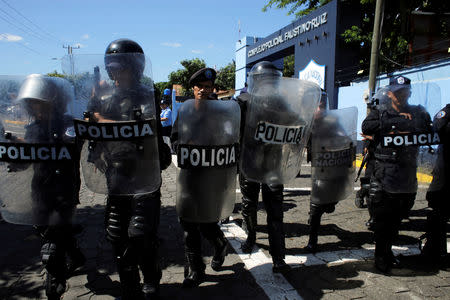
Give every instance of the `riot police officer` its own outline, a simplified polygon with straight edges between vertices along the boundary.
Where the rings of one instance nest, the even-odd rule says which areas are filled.
[[[375,267],[382,272],[387,272],[393,267],[398,267],[400,263],[394,256],[391,249],[394,238],[397,236],[401,220],[413,205],[417,189],[417,180],[416,176],[419,145],[394,145],[389,142],[390,138],[383,138],[389,136],[430,131],[431,118],[423,107],[408,104],[408,100],[411,94],[411,88],[410,79],[403,76],[390,77],[387,95],[391,101],[381,106],[376,109],[372,109],[370,113],[362,123],[362,130],[363,134],[372,136],[376,145],[375,154],[375,165],[370,184],[369,209],[374,220],[375,250]]]
[[[107,179],[107,200],[105,216],[106,237],[112,245],[120,279],[122,294],[122,299],[152,299],[158,296],[161,273],[158,255],[158,230],[160,214],[160,170],[167,168],[170,163],[170,148],[162,141],[159,103],[151,88],[140,83],[145,65],[144,52],[139,44],[129,39],[119,39],[110,43],[106,49],[104,58],[106,70],[114,86],[101,93],[94,93],[88,107],[90,121],[95,122],[140,121],[145,121],[148,113],[154,120],[151,126],[156,133],[150,138],[155,144],[143,140],[111,142],[98,142],[90,144],[88,162],[92,162]],[[152,153],[159,153],[159,163],[154,163],[153,158],[146,158]],[[140,285],[139,266],[143,275],[143,286]]]
[[[324,213],[330,213],[334,212],[336,204],[341,200],[346,198],[353,190],[353,185],[354,163],[355,157],[354,153],[356,134],[357,108],[353,107],[336,110],[327,110],[328,102],[326,93],[322,92],[321,100],[318,108],[315,114],[309,149],[311,160],[312,174],[311,172],[312,185],[309,218],[308,223],[310,227],[309,240],[305,250],[314,253],[317,251],[318,241],[318,234],[321,218]]]
[[[48,299],[60,299],[66,288],[66,279],[75,269],[83,265],[85,261],[85,257],[77,245],[75,234],[76,227],[72,223],[76,207],[79,202],[80,176],[79,169],[79,154],[74,142],[73,125],[73,118],[70,114],[70,107],[74,98],[73,86],[65,79],[34,74],[28,76],[21,86],[17,99],[23,110],[23,115],[30,116],[31,122],[24,126],[24,137],[18,137],[15,133],[7,132],[4,146],[13,149],[20,146],[24,155],[10,160],[8,165],[6,174],[2,174],[10,185],[21,184],[20,190],[30,188],[28,196],[23,194],[9,203],[8,197],[2,195],[4,220],[12,223],[34,225],[43,242],[41,250],[42,262],[46,270],[46,278],[45,289]],[[55,156],[48,154],[49,149],[53,149]],[[2,192],[7,191],[10,187],[2,186]],[[19,209],[13,209],[17,203]],[[28,153],[35,153],[35,155],[25,155]],[[69,263],[66,262],[66,255],[69,259]],[[16,133],[22,131],[15,128]]]
[[[208,149],[218,146],[221,138],[214,138],[215,131],[229,124],[230,135],[223,131],[222,137],[224,141],[238,136],[238,127],[234,129],[236,123],[229,119],[239,113],[233,113],[228,110],[223,110],[223,114],[210,115],[210,107],[219,109],[223,106],[237,105],[231,102],[207,101],[208,100],[217,100],[217,96],[213,93],[216,74],[215,70],[211,68],[204,68],[199,70],[191,76],[189,83],[194,93],[194,98],[185,102],[178,112],[178,116],[174,124],[171,137],[172,145],[177,152],[180,170],[177,180],[179,188],[177,188],[177,209],[180,223],[184,231],[185,253],[187,263],[185,269],[185,278],[182,286],[188,288],[197,286],[203,282],[205,275],[205,266],[201,252],[201,234],[210,242],[214,249],[214,253],[211,263],[211,268],[216,271],[220,270],[227,253],[228,243],[217,222],[228,216],[233,208],[229,209],[227,215],[221,215],[222,206],[221,201],[229,202],[229,196],[233,196],[235,191],[232,185],[235,181],[236,167],[236,160],[231,164],[222,165],[222,170],[213,168],[204,167],[184,166],[182,159],[184,153],[188,154],[190,150],[199,147],[203,144],[209,143]],[[180,153],[181,143],[187,143],[182,147],[185,152]],[[219,185],[221,190],[225,190],[228,197],[219,190]],[[224,148],[216,148],[216,154]],[[234,204],[234,197],[231,198],[232,204]],[[211,173],[202,171],[208,169]],[[215,155],[211,155],[211,159],[214,159]],[[189,138],[184,139],[183,134]]]
[[[425,237],[426,241],[421,253],[429,260],[443,265],[447,262],[448,263],[446,226],[450,216],[450,202],[448,199],[450,180],[450,104],[448,104],[436,114],[433,120],[433,130],[439,134],[441,143],[438,148],[437,153],[437,160],[433,172],[433,179],[428,190],[426,197],[428,201],[428,205],[431,209],[428,213],[427,217]]]
[[[262,192],[262,197],[267,215],[267,224],[268,228],[270,252],[273,262],[273,272],[284,272],[290,269],[284,260],[285,254],[285,236],[283,226],[283,192],[284,186],[279,184],[266,184],[248,180],[242,172],[239,173],[239,181],[242,198],[242,205],[243,227],[247,234],[247,239],[241,244],[241,248],[244,253],[251,253],[256,241],[257,213],[258,200],[260,189]],[[282,74],[271,62],[263,61],[254,65],[249,73],[250,87],[255,77],[281,77]],[[244,134],[247,105],[250,99],[250,94],[244,91],[236,98],[241,108],[241,140]]]

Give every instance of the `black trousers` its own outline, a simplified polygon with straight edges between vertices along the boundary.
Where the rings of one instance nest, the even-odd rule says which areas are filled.
[[[112,244],[121,283],[123,294],[132,292],[139,288],[139,267],[144,277],[144,283],[158,284],[161,276],[161,271],[159,267],[158,244],[158,230],[160,218],[160,192],[158,189],[156,192],[144,194],[127,196],[117,195],[108,195],[105,217],[105,225],[107,238]],[[130,299],[134,296],[130,294]]]
[[[267,215],[267,221],[269,240],[269,251],[272,257],[281,258],[285,258],[285,235],[283,225],[283,185],[268,185],[250,181],[241,174],[240,173],[239,178],[240,187],[242,195],[242,213],[245,222],[254,222],[253,227],[254,229],[256,226],[256,218],[259,194],[259,191],[262,190],[262,198]]]
[[[392,256],[392,245],[397,236],[403,216],[405,211],[405,207],[410,207],[410,204],[413,203],[417,193],[391,193],[381,190],[372,190],[372,186],[369,201],[369,209],[374,222],[375,252],[375,256],[388,258]]]
[[[207,240],[211,241],[225,237],[218,224],[219,223],[201,223],[191,222],[181,219],[180,218],[180,223],[184,231],[185,245],[187,253],[195,253],[201,255],[202,234]]]

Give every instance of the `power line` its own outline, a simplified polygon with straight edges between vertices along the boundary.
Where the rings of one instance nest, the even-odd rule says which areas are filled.
[[[31,48],[20,42],[17,41],[13,43],[21,46],[39,55],[43,55],[43,54]],[[2,36],[6,38],[7,38],[7,35],[3,33],[4,34],[0,34],[0,38]]]
[[[19,11],[12,6],[5,0],[0,0],[4,3],[11,9],[19,15],[44,33],[49,37],[54,40],[58,42],[58,43],[62,43],[62,41],[58,38],[43,29],[35,23],[25,16]]]
[[[29,29],[27,30],[29,31],[25,30],[24,29],[16,24],[13,23],[9,20],[2,16],[0,16],[3,20],[7,22],[11,25],[20,30],[26,34],[38,39],[47,43],[49,41],[48,38],[45,41],[45,37],[41,36],[40,34],[36,32],[25,24],[17,20],[7,12],[0,8],[1,13],[2,12],[11,19],[19,23]]]

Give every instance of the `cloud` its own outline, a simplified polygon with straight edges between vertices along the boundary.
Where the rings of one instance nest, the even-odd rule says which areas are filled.
[[[191,52],[195,54],[199,54],[203,52],[200,50],[191,50]]]
[[[85,34],[81,36],[81,40],[82,39],[86,40],[90,38],[89,34]]]
[[[209,49],[214,48],[214,45],[213,44],[209,44],[208,47]]]
[[[160,44],[163,46],[171,47],[173,48],[177,48],[183,46],[179,43],[175,42],[174,43],[168,42],[164,42]]]
[[[17,42],[23,39],[21,36],[14,35],[7,33],[1,33],[0,36],[0,41],[13,42]]]

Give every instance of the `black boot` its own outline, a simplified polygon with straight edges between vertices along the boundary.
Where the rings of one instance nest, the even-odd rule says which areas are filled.
[[[119,269],[119,274],[121,289],[121,293],[122,295],[121,300],[128,300],[143,299],[143,294],[141,290],[140,281],[139,271],[137,267],[133,266],[123,267]]]
[[[289,271],[290,270],[290,266],[289,265],[285,263],[284,259],[279,257],[274,257],[272,258],[273,262],[273,267],[272,269],[274,273],[285,273]]]
[[[247,235],[247,240],[242,243],[241,244],[241,248],[244,253],[251,253],[256,242],[256,223],[257,225],[256,218],[256,214],[253,216],[244,216],[243,229],[246,231]]]
[[[309,252],[311,253],[315,253],[317,252],[318,244],[318,232],[319,230],[322,213],[320,207],[311,205],[310,217],[308,221],[310,227],[309,240],[307,245],[304,249]]]
[[[69,260],[67,264],[67,268],[68,272],[69,275],[74,273],[76,270],[84,265],[86,261],[86,259],[80,248],[76,246],[76,244],[71,248],[67,249],[67,253]]]
[[[66,280],[64,279],[58,279],[48,272],[47,272],[46,276],[45,287],[46,291],[46,295],[49,300],[59,300],[64,293],[65,293],[66,287]]]
[[[211,261],[211,268],[215,271],[220,271],[221,268],[224,262],[225,257],[227,254],[228,243],[227,239],[223,236],[215,239],[211,241],[214,246],[214,255]]]
[[[186,252],[187,263],[185,267],[185,278],[182,285],[185,288],[191,288],[196,287],[201,284],[204,280],[205,276],[205,269],[206,267],[200,254],[196,252]]]
[[[147,241],[146,246],[147,247],[143,247],[139,254],[140,257],[139,262],[144,279],[144,283],[142,289],[143,294],[145,300],[159,299],[159,283],[162,276],[162,272],[159,265],[158,244],[156,241],[157,237],[153,237],[153,241]]]

